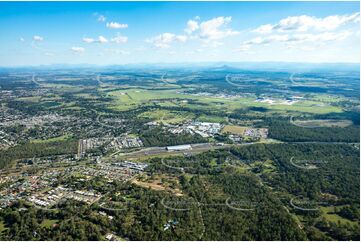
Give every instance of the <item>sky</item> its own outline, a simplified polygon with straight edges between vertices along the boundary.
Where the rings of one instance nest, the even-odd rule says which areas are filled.
[[[135,63],[182,63],[205,62],[314,62],[323,63],[360,62],[360,10],[358,2],[0,2],[0,66],[26,66],[60,64],[78,64],[117,65]]]

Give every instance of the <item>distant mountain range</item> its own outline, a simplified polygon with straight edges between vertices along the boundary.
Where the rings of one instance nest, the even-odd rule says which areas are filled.
[[[134,64],[112,65],[77,64],[57,64],[34,66],[4,67],[0,67],[0,71],[17,70],[21,71],[42,70],[52,70],[75,69],[97,69],[101,70],[108,69],[106,70],[125,69],[170,69],[168,68],[177,69],[192,69],[196,70],[213,68],[212,69],[221,71],[251,70],[276,71],[286,71],[295,72],[300,71],[304,72],[313,71],[360,71],[360,63],[307,63],[285,62],[198,62],[196,63],[140,63]]]

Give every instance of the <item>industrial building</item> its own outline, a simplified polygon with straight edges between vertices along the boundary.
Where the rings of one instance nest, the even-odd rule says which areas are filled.
[[[187,144],[188,145],[182,145],[172,146],[168,146],[167,145],[166,150],[171,151],[179,151],[186,150],[190,150],[192,149],[191,145]]]

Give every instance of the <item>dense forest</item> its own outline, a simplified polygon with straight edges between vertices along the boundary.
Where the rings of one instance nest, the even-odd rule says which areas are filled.
[[[316,141],[325,142],[359,142],[360,137],[359,136],[360,130],[359,126],[354,125],[347,127],[343,128],[337,127],[328,128],[324,127],[314,128],[306,128],[293,125],[288,121],[284,121],[271,119],[267,122],[269,126],[269,137],[272,138],[284,141],[293,142],[293,141],[300,142],[318,142]]]
[[[173,145],[186,144],[199,143],[203,143],[207,142],[207,139],[202,138],[201,136],[197,134],[193,135],[186,133],[176,135],[171,133],[164,130],[160,127],[155,127],[157,128],[150,128],[147,130],[145,130],[140,133],[140,137],[142,141],[145,146],[166,146]]]
[[[78,142],[74,140],[63,140],[65,141],[60,141],[37,143],[32,143],[30,142],[12,147],[6,150],[0,150],[0,168],[3,168],[9,165],[13,161],[17,159],[26,158],[49,156],[55,155],[70,154],[75,154],[77,151],[78,145],[77,147]]]

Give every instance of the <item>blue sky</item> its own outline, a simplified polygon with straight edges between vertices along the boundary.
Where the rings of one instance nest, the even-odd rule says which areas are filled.
[[[359,10],[359,2],[130,2],[0,2],[0,66],[14,66],[56,64],[78,64],[83,63],[105,65],[113,64],[224,61],[238,62],[249,61],[319,62],[359,62],[360,51]]]

